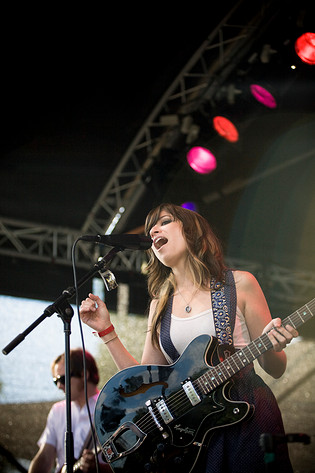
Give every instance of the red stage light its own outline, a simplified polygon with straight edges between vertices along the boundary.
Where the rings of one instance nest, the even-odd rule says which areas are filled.
[[[313,33],[307,32],[302,35],[296,40],[295,45],[295,49],[296,53],[300,58],[302,61],[308,64],[313,65],[315,64],[315,33]]]
[[[232,122],[226,118],[222,116],[217,116],[213,118],[213,124],[214,128],[222,137],[231,142],[235,142],[238,141],[239,135],[238,131]]]

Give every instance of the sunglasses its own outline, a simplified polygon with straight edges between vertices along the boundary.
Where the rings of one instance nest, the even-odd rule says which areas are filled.
[[[58,382],[63,385],[65,385],[65,375],[59,375],[55,377],[53,377],[53,381],[56,386]],[[71,372],[70,377],[72,377],[75,375],[72,373]]]
[[[65,384],[65,375],[59,375],[55,377],[53,377],[53,381],[56,386],[58,382],[63,385]]]

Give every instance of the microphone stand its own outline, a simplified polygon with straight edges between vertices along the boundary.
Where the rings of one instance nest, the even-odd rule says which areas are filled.
[[[73,438],[71,422],[71,415],[70,360],[70,345],[71,323],[73,315],[73,310],[68,300],[74,296],[76,291],[75,287],[69,287],[63,291],[61,295],[56,299],[54,303],[46,307],[42,315],[35,320],[29,327],[13,339],[2,351],[4,355],[8,354],[18,345],[24,340],[26,336],[38,326],[42,321],[56,313],[63,320],[65,337],[65,383],[66,405],[66,421],[65,444],[65,456],[67,469],[67,473],[72,473],[74,461],[73,444]],[[99,262],[95,263],[92,269],[77,282],[77,287],[80,287],[97,273],[104,270],[116,254],[124,248],[118,247],[114,247],[109,253],[102,258]]]

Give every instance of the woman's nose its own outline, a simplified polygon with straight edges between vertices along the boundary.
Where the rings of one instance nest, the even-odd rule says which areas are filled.
[[[150,233],[151,239],[153,235],[159,232],[159,227],[157,223],[156,225],[155,225],[151,228]]]

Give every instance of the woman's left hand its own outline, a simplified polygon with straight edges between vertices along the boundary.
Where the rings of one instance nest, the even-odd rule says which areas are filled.
[[[291,326],[290,325],[282,326],[282,322],[280,318],[274,318],[271,322],[267,324],[262,333],[267,333],[269,338],[272,343],[274,350],[278,352],[282,351],[292,340],[294,338],[298,336],[298,331]]]

